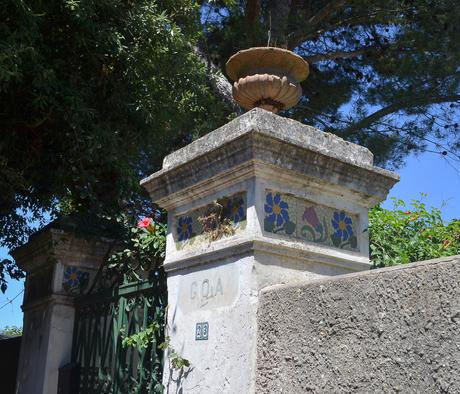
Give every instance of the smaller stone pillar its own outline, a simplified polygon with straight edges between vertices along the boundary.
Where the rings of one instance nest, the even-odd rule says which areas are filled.
[[[368,149],[345,141],[333,135],[259,109],[254,109],[165,158],[162,170],[142,181],[154,201],[168,210],[168,228],[165,267],[168,277],[168,332],[172,349],[191,364],[188,370],[175,370],[171,359],[165,361],[164,382],[170,392],[199,393],[252,393],[255,389],[255,373],[257,362],[257,317],[260,291],[265,287],[276,284],[293,284],[297,282],[369,269],[368,209],[384,199],[390,189],[399,178],[396,174],[373,166],[373,155]],[[213,229],[212,216],[221,218],[219,226]]]
[[[23,334],[16,389],[16,394],[56,394],[58,383],[58,369],[71,361],[71,352],[74,322],[74,297],[81,294],[89,288],[108,249],[109,243],[102,240],[88,242],[62,230],[55,222],[31,237],[28,243],[14,250],[12,254],[17,263],[26,273],[24,301],[22,308],[24,312]]]

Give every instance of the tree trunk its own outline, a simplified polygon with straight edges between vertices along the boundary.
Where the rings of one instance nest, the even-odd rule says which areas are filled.
[[[241,113],[241,109],[233,98],[232,89],[232,85],[223,74],[218,67],[213,64],[212,62],[200,48],[193,46],[193,51],[200,61],[201,63],[205,65],[208,71],[208,76],[210,84],[213,90],[217,96],[221,98],[227,108],[232,112]]]

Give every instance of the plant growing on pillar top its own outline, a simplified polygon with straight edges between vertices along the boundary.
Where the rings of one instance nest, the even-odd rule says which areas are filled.
[[[215,200],[206,210],[204,214],[198,217],[198,220],[202,227],[202,232],[210,241],[214,241],[223,237],[235,234],[235,228],[230,218],[226,213],[221,201]],[[243,215],[239,215],[239,208],[235,212],[231,211],[233,214],[233,220],[240,220]]]

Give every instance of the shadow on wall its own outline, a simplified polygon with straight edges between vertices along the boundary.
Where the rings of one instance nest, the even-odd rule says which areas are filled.
[[[3,394],[14,394],[18,367],[20,350],[22,337],[21,336],[13,337],[0,336],[0,370],[1,392]]]

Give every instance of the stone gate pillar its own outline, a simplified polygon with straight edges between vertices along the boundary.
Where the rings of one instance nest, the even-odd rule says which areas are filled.
[[[16,394],[56,394],[58,385],[58,369],[71,361],[71,352],[74,322],[74,298],[88,289],[110,245],[109,240],[87,241],[61,229],[57,223],[52,223],[31,238],[28,243],[14,250],[12,254],[18,264],[26,273],[24,301],[22,307],[24,313],[23,332],[16,388]]]
[[[141,181],[154,201],[168,210],[167,252],[164,266],[168,276],[168,333],[171,346],[164,370],[164,383],[171,392],[198,393],[250,393],[254,391],[254,375],[256,358],[258,297],[261,289],[269,285],[294,283],[299,280],[311,279],[369,269],[368,209],[384,199],[390,189],[399,178],[396,174],[373,166],[373,155],[366,148],[347,142],[333,135],[259,109],[254,109],[165,158],[162,170]],[[171,350],[190,361],[190,367],[179,370],[174,369]]]

